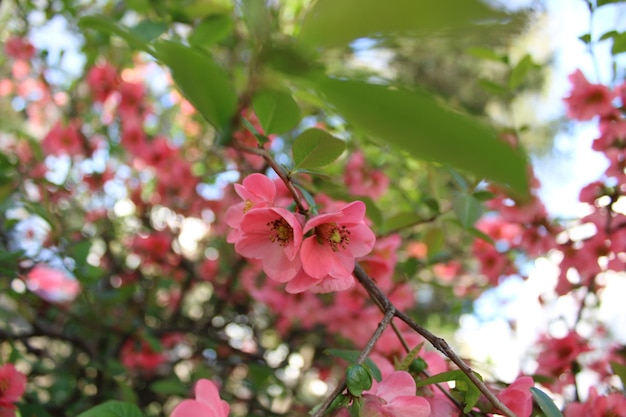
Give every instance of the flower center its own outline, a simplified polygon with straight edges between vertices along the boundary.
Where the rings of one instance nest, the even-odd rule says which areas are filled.
[[[270,233],[269,238],[272,243],[277,242],[281,247],[285,246],[293,240],[293,229],[285,219],[280,218],[267,223],[270,228]]]
[[[253,205],[252,201],[248,200],[246,200],[244,205],[243,212],[244,214],[248,212],[253,206]]]
[[[340,226],[335,223],[331,223],[327,224],[324,224],[316,228],[317,241],[321,244],[325,241],[327,241],[333,251],[337,252],[341,249],[346,249],[350,242],[350,231],[344,226]]]

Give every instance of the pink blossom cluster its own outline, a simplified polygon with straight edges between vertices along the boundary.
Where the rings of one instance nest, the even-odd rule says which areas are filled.
[[[227,239],[229,243],[234,243],[236,252],[247,258],[259,260],[266,275],[276,281],[286,283],[286,291],[290,293],[298,293],[309,289],[316,292],[329,292],[345,290],[351,287],[354,281],[352,274],[355,264],[355,259],[366,255],[374,248],[375,236],[365,221],[365,204],[359,201],[355,201],[330,212],[314,215],[309,218],[302,214],[286,209],[291,202],[277,196],[276,186],[272,180],[261,174],[251,174],[243,180],[242,184],[235,184],[236,193],[244,200],[228,210],[226,219],[229,226],[233,228]]]
[[[592,148],[606,156],[609,164],[601,179],[588,184],[580,191],[579,200],[587,204],[591,212],[581,219],[581,223],[593,225],[595,232],[592,236],[581,239],[567,239],[558,249],[564,254],[557,291],[561,295],[580,286],[601,285],[595,278],[600,273],[608,270],[623,271],[626,266],[626,215],[615,207],[617,202],[623,203],[626,190],[623,185],[626,181],[626,118],[623,110],[626,105],[626,81],[614,89],[603,85],[590,83],[579,70],[570,76],[572,90],[569,97],[565,99],[569,116],[577,120],[588,120],[597,117],[600,136],[593,141]]]

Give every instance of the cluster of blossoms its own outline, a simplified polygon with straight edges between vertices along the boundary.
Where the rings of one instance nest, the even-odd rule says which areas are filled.
[[[331,212],[313,216],[307,219],[303,214],[291,212],[286,208],[292,201],[277,194],[277,187],[271,179],[261,174],[252,174],[243,180],[242,184],[235,184],[236,193],[244,200],[228,210],[226,221],[233,229],[227,238],[228,242],[234,243],[236,252],[247,258],[259,260],[266,275],[275,281],[287,283],[286,292],[299,293],[308,289],[317,292],[328,292],[345,290],[351,287],[354,281],[352,274],[355,264],[355,259],[366,255],[374,248],[375,236],[365,221],[365,204],[357,200]]]

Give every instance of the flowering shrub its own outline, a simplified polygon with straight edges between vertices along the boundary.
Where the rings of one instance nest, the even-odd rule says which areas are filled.
[[[624,199],[626,124],[624,117],[626,82],[613,87],[591,83],[580,70],[570,76],[571,91],[564,100],[568,117],[580,121],[597,121],[599,134],[592,147],[610,161],[603,177],[580,190],[589,213],[572,223],[552,218],[538,196],[539,185],[515,130],[499,132],[428,93],[402,88],[391,80],[355,75],[348,62],[332,64],[338,47],[356,48],[352,41],[365,38],[380,42],[429,30],[434,38],[467,29],[498,33],[507,29],[508,13],[476,0],[445,0],[446,17],[421,2],[401,0],[394,6],[359,0],[303,2],[232,2],[227,0],[202,2],[116,5],[53,2],[43,11],[38,2],[25,2],[10,28],[1,30],[5,53],[0,74],[0,108],[8,121],[0,134],[0,364],[0,416],[44,416],[207,416],[332,415],[452,417],[460,415],[559,416],[559,405],[566,417],[626,415],[623,392],[626,369],[624,348],[607,329],[598,314],[610,275],[624,271]],[[543,328],[518,376],[502,382],[484,365],[461,356],[442,338],[479,296],[516,276],[523,279],[536,257],[553,259],[560,271],[543,304],[573,302],[575,318],[558,318]],[[84,66],[68,73],[36,35],[42,16],[55,15],[78,33]],[[508,57],[472,50],[507,66],[506,97],[521,91],[523,76],[535,67],[529,55],[513,66]],[[586,391],[585,378],[592,378],[596,385]],[[576,233],[582,225],[593,232]]]

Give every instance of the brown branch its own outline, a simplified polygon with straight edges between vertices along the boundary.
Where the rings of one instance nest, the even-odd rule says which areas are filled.
[[[380,304],[387,306],[386,309],[391,308],[395,311],[395,316],[406,323],[410,327],[427,340],[438,350],[442,353],[458,366],[461,371],[470,379],[489,401],[494,407],[508,417],[517,417],[516,414],[503,404],[495,395],[476,375],[472,370],[452,349],[443,338],[438,337],[426,329],[419,325],[404,313],[394,308],[392,304],[386,296],[376,285],[373,281],[357,262],[354,271],[354,275],[357,279],[372,296],[377,299]]]

